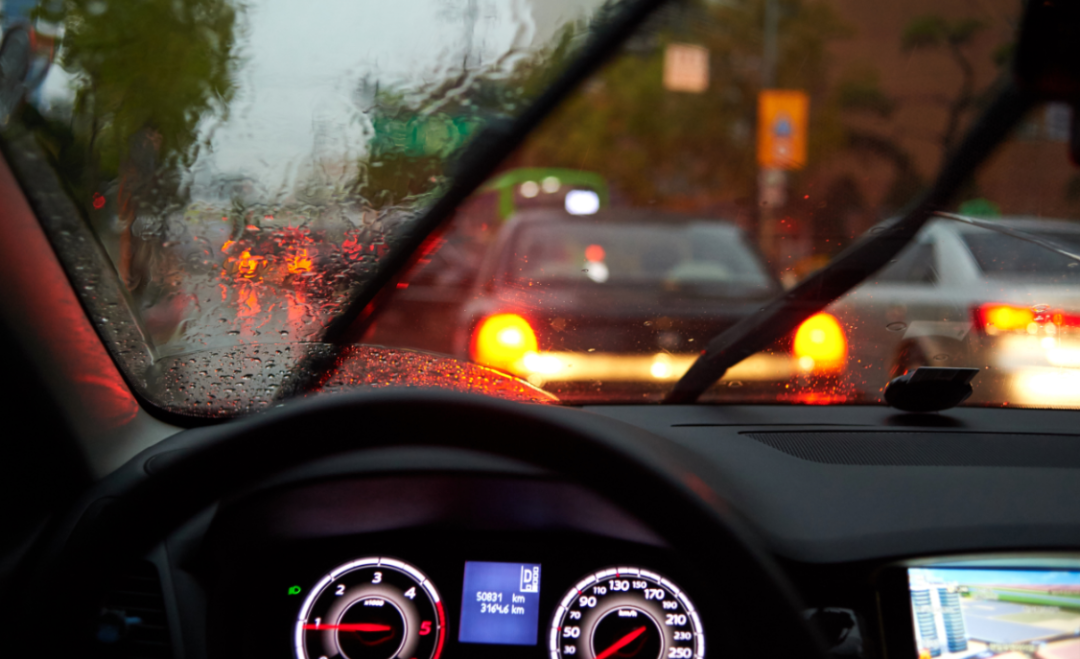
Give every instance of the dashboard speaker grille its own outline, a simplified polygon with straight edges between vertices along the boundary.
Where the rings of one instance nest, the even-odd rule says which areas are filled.
[[[943,432],[920,432],[814,431],[810,432],[749,432],[743,434],[765,445],[800,459],[828,464],[878,466],[934,466],[1080,468],[1080,437],[1057,435]]]

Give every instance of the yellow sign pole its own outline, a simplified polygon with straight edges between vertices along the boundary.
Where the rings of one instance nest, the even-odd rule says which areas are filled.
[[[759,165],[766,169],[795,170],[801,169],[805,166],[807,158],[807,131],[809,100],[805,91],[768,89],[760,92],[758,106],[758,143],[757,156]]]
[[[765,89],[758,94],[757,158],[759,166],[759,239],[762,251],[768,259],[775,261],[779,256],[776,243],[776,225],[779,210],[786,202],[786,171],[802,169],[807,162],[807,143],[809,98],[805,92],[793,90]]]

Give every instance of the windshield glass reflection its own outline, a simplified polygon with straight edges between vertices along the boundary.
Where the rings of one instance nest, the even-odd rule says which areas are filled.
[[[160,406],[184,413],[221,414],[257,409],[282,396],[280,384],[310,360],[309,349],[409,232],[414,221],[448,188],[453,160],[489,122],[515,118],[571,60],[601,17],[601,0],[534,2],[523,0],[406,0],[402,2],[332,2],[309,6],[283,1],[151,0],[134,4],[96,0],[49,0],[5,5],[6,31],[25,31],[33,60],[27,88],[4,95],[7,152],[43,216],[92,314],[135,387]],[[96,249],[104,250],[105,261],[91,258]],[[618,3],[605,3],[604,12],[616,12]]]
[[[475,253],[477,262],[502,262],[515,273],[510,286],[482,269],[457,268],[455,283],[433,287],[432,271],[456,269],[435,252],[371,328],[366,341],[445,352],[503,368],[569,401],[659,400],[697,357],[704,343],[760,309],[777,291],[800,281],[869,230],[896,216],[929,185],[943,159],[991,96],[995,80],[1006,74],[1018,7],[1011,3],[861,4],[839,1],[706,3],[667,8],[525,144],[501,176],[469,202],[444,240],[447,251]],[[973,366],[981,369],[970,404],[1071,405],[1080,402],[1071,367],[1077,267],[1069,257],[1002,233],[938,218],[889,265],[787,337],[729,370],[704,400],[812,403],[879,402],[888,379],[922,366]],[[1069,109],[1053,105],[1037,109],[956,201],[952,210],[1072,247],[1080,201],[1065,155]],[[580,215],[570,199],[575,192],[596,193],[596,211]],[[502,342],[489,329],[510,317],[519,319]],[[631,249],[629,224],[655,232]],[[690,240],[686,226],[723,228],[726,233],[697,234]],[[554,172],[575,172],[579,180],[563,182]],[[438,296],[441,308],[418,303]]]
[[[863,3],[852,0],[704,0],[665,6],[543,124],[456,213],[446,230],[425,243],[412,270],[346,333],[350,341],[390,350],[326,346],[323,334],[450,184],[458,154],[490,123],[518,116],[620,7],[607,3],[474,0],[328,4],[306,13],[281,2],[145,2],[132,12],[108,2],[66,0],[9,12],[7,30],[28,29],[26,88],[0,88],[6,150],[106,340],[142,394],[163,408],[190,414],[232,414],[317,389],[435,381],[434,371],[487,381],[499,371],[519,379],[515,395],[567,402],[660,401],[707,344],[918,198],[1006,74],[1020,6],[1010,0]],[[771,347],[738,363],[705,395],[705,400],[810,403],[878,402],[888,379],[921,366],[979,367],[970,404],[1074,405],[1080,398],[1076,265],[1068,256],[1007,234],[942,218],[933,221],[891,264]],[[1080,186],[1065,159],[1070,109],[1050,104],[1033,112],[947,209],[1074,248]],[[476,364],[478,370],[409,357],[414,349]]]

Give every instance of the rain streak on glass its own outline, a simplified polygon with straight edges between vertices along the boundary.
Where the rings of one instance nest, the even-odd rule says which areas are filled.
[[[489,121],[515,117],[538,94],[584,42],[600,1],[542,3],[531,0],[404,0],[392,3],[340,1],[313,8],[281,0],[124,3],[72,0],[45,5],[35,15],[38,33],[56,47],[46,76],[15,124],[65,161],[55,168],[110,260],[148,354],[113,346],[132,382],[165,408],[201,414],[225,414],[264,407],[326,327],[449,183],[448,164]]]

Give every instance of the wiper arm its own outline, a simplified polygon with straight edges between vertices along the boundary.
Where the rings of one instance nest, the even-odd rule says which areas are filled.
[[[857,242],[842,252],[825,267],[710,341],[701,355],[662,402],[674,404],[693,402],[737,363],[767,347],[796,328],[805,320],[864,281],[868,276],[888,263],[917,233],[931,216],[938,212],[1034,103],[1034,96],[1021,91],[1009,80],[943,167],[933,186],[898,222],[874,227]]]

